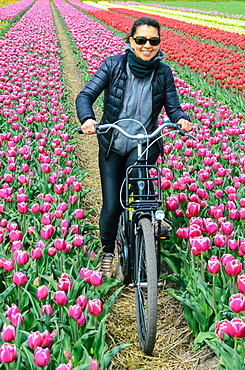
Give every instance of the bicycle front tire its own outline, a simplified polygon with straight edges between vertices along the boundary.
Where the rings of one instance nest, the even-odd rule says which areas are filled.
[[[136,304],[136,314],[139,340],[142,351],[149,355],[152,353],[156,341],[157,323],[157,292],[158,288],[157,279],[157,265],[154,233],[151,221],[148,217],[143,217],[138,221],[136,238],[135,243],[134,270],[134,280]]]

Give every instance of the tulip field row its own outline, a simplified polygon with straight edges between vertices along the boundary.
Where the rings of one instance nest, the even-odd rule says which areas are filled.
[[[7,368],[19,370],[45,368],[52,370],[108,369],[111,359],[122,346],[109,351],[105,342],[105,320],[119,289],[105,302],[103,298],[110,288],[119,284],[111,279],[103,279],[96,269],[99,255],[95,253],[99,242],[90,231],[93,227],[87,222],[82,203],[87,191],[83,186],[84,171],[76,166],[75,145],[75,128],[71,120],[66,86],[62,76],[61,55],[49,0],[38,0],[0,40],[0,179],[0,265],[3,283],[0,287],[0,319],[2,324],[0,360]],[[243,190],[245,181],[245,128],[242,111],[233,111],[229,105],[215,96],[206,96],[197,84],[194,88],[181,77],[183,56],[182,51],[188,46],[190,55],[186,57],[186,62],[199,51],[197,72],[209,67],[210,60],[201,57],[201,47],[196,39],[163,29],[161,47],[169,59],[172,54],[177,62],[174,74],[183,109],[193,118],[194,134],[198,141],[177,137],[175,133],[169,133],[164,140],[164,157],[157,160],[161,170],[161,185],[167,216],[173,227],[171,243],[161,253],[175,274],[165,277],[179,284],[180,290],[167,290],[184,305],[184,313],[198,345],[205,342],[220,356],[223,368],[231,369],[238,368],[244,361],[243,337],[245,333],[244,313],[245,309],[245,274],[243,262],[245,251],[245,195]],[[55,11],[59,14],[76,53],[86,67],[88,76],[93,75],[107,56],[124,52],[124,40],[96,20],[97,19],[120,30],[122,38],[132,25],[133,19],[111,11],[107,11],[72,0],[68,3],[63,0],[54,0]],[[242,78],[244,70],[238,64],[243,52],[228,47],[212,45],[212,64],[216,54],[219,61],[229,60],[230,73],[235,72],[234,76],[227,75],[223,80]],[[22,0],[19,13],[31,4]],[[206,73],[210,80],[218,62]],[[159,120],[160,125],[167,116],[163,110]],[[206,42],[204,56],[210,57]],[[138,17],[139,13],[129,12],[130,17]],[[238,86],[235,81],[234,89],[238,95]],[[216,37],[225,35],[217,30]],[[241,84],[243,93],[245,80]]]

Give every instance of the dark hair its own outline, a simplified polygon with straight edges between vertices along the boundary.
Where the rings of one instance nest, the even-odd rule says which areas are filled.
[[[153,27],[157,29],[159,37],[160,37],[160,31],[161,27],[158,21],[153,18],[149,17],[147,17],[143,16],[135,21],[132,26],[130,33],[127,37],[126,40],[126,42],[129,42],[129,38],[134,36],[138,27],[143,25],[147,25],[149,27]]]

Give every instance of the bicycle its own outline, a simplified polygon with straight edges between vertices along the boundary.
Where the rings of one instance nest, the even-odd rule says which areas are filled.
[[[129,134],[120,127],[113,124],[96,125],[97,134],[103,134],[107,130],[112,128],[116,129],[129,139],[137,140],[138,146],[137,160],[135,164],[127,168],[125,179],[125,198],[121,202],[123,210],[119,222],[116,241],[118,260],[114,277],[119,273],[119,277],[122,283],[135,288],[136,314],[138,333],[141,348],[144,353],[150,355],[154,348],[156,339],[157,327],[157,310],[158,280],[160,272],[160,249],[161,239],[168,239],[168,235],[161,236],[161,221],[165,218],[165,214],[163,210],[159,209],[162,203],[161,194],[160,169],[156,166],[147,164],[147,160],[143,155],[143,143],[155,138],[164,128],[172,128],[178,131],[182,135],[193,136],[182,131],[178,124],[167,122],[160,126],[152,134],[141,134],[133,135]],[[154,177],[149,177],[149,173],[150,169],[154,169],[156,174]],[[157,188],[155,193],[153,185],[153,181],[157,181]],[[137,177],[132,177],[131,172],[137,170]]]

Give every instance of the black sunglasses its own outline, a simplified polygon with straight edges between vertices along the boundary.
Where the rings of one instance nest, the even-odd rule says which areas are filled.
[[[133,38],[136,44],[139,45],[143,45],[147,43],[148,40],[149,42],[152,46],[156,46],[160,44],[160,39],[159,37],[155,37],[147,38],[143,36],[138,36],[134,38]]]

